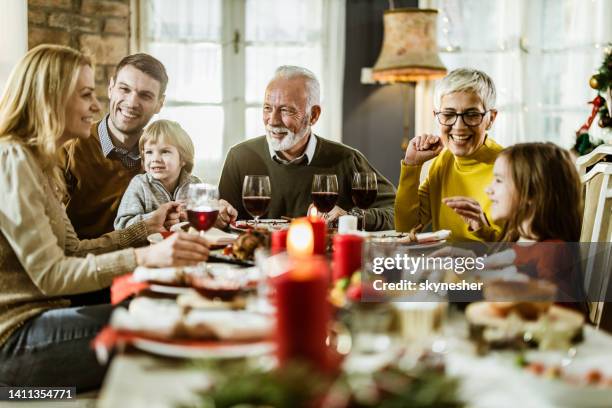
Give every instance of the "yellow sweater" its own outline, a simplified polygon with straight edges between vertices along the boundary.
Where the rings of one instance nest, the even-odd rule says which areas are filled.
[[[478,200],[490,222],[491,218],[489,214],[491,203],[484,190],[492,182],[494,161],[503,148],[488,136],[484,144],[475,153],[468,157],[456,157],[446,148],[435,158],[423,183],[419,187],[419,178],[422,165],[406,165],[402,160],[399,185],[395,203],[395,226],[397,231],[407,231],[419,224],[426,225],[431,222],[433,230],[447,229],[452,231],[450,239],[454,241],[476,241],[495,242],[501,240],[502,228],[494,224],[484,227],[477,231],[471,231],[461,217],[450,208],[442,203],[443,198],[455,196],[466,196]]]

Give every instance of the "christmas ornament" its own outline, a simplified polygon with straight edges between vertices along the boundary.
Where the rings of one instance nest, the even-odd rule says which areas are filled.
[[[589,81],[589,86],[593,89],[597,91],[597,95],[589,104],[593,105],[591,112],[585,123],[580,127],[576,133],[576,140],[574,148],[580,155],[586,154],[593,150],[597,145],[602,143],[601,141],[597,142],[593,142],[589,134],[589,130],[596,116],[599,115],[598,125],[602,128],[612,128],[612,119],[608,110],[605,106],[606,102],[602,96],[605,95],[612,100],[612,95],[610,95],[610,89],[612,86],[612,42],[605,48],[603,61],[596,73],[592,75]]]

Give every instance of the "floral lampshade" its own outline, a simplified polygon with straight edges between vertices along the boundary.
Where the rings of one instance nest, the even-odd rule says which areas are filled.
[[[383,19],[384,27],[384,33],[382,49],[372,72],[372,79],[380,83],[415,82],[421,80],[429,80],[443,77],[447,71],[437,52],[436,26],[437,22],[437,10],[409,8],[393,9],[385,11]]]

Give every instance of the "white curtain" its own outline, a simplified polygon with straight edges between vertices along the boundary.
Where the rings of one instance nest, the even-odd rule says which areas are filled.
[[[216,182],[228,149],[235,144],[252,137],[263,135],[262,104],[267,83],[279,65],[299,65],[312,70],[321,82],[322,116],[314,129],[318,134],[333,140],[340,140],[342,132],[342,101],[344,62],[345,0],[174,0],[139,0],[141,16],[139,49],[158,57],[166,66],[169,76],[166,104],[158,116],[179,121],[194,140],[196,151],[195,173],[208,182]]]
[[[551,141],[566,147],[573,146],[576,131],[585,120],[590,111],[589,102],[596,94],[589,86],[589,78],[601,64],[604,46],[612,40],[612,1],[606,0],[422,0],[419,6],[439,9],[438,40],[442,60],[449,70],[464,66],[480,69],[488,73],[495,81],[498,93],[497,106],[500,113],[491,135],[503,145],[526,141]],[[591,135],[598,138],[607,138],[595,124]]]
[[[27,29],[28,25],[27,18],[27,0],[4,0],[2,3],[2,12],[0,12],[0,93],[3,91],[7,80],[13,67],[20,59],[27,50]]]

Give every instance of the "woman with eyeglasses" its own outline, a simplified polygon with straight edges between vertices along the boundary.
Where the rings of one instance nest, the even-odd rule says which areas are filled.
[[[431,223],[433,230],[447,229],[451,231],[451,241],[479,241],[490,242],[499,241],[502,236],[502,228],[492,222],[489,213],[491,202],[484,192],[486,186],[490,184],[493,176],[493,163],[503,148],[487,135],[498,113],[495,108],[496,92],[492,79],[485,73],[477,70],[463,68],[454,70],[441,80],[435,92],[436,109],[434,113],[440,125],[440,136],[428,134],[418,136],[411,140],[401,164],[400,180],[395,203],[395,226],[397,231],[408,231],[420,224],[424,226]],[[423,163],[434,158],[425,181],[419,183]]]

